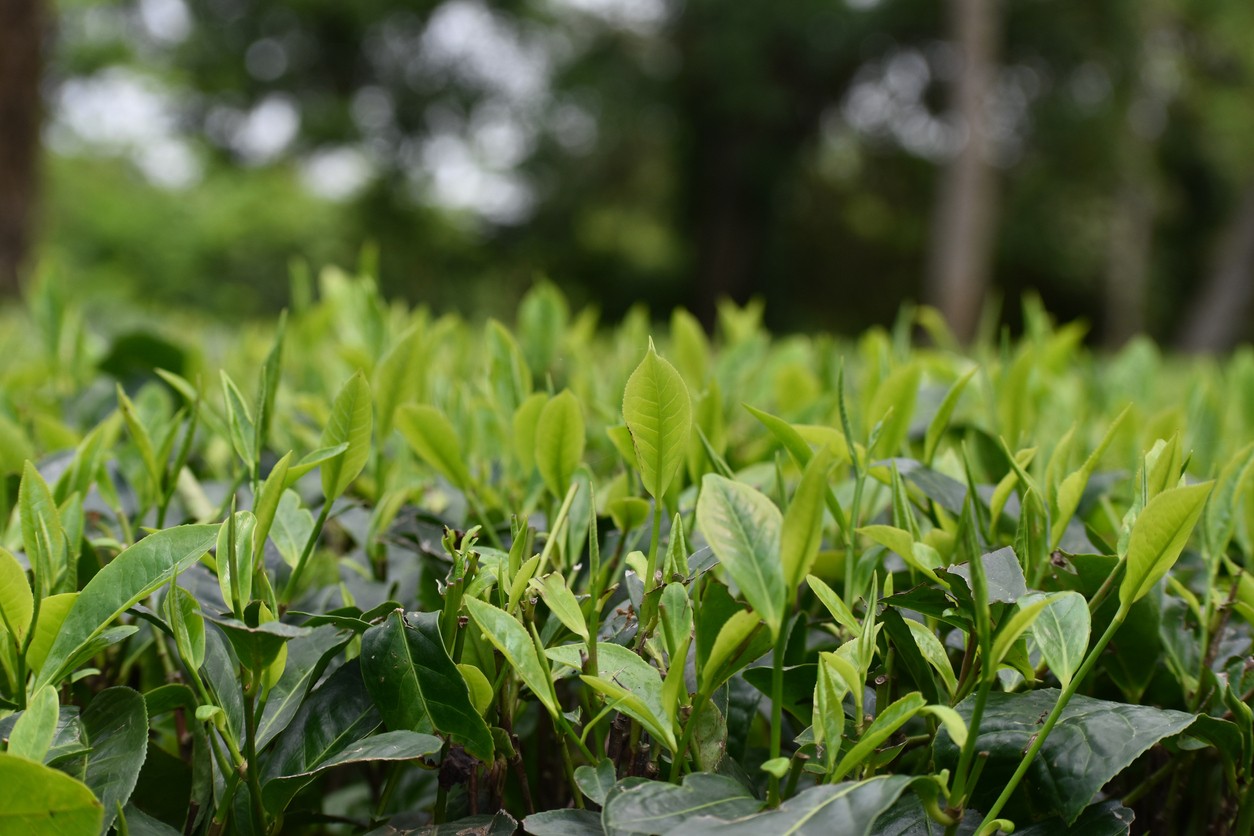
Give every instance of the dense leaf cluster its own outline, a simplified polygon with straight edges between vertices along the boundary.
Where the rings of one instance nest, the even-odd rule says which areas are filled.
[[[370,281],[328,271],[317,299],[270,328],[201,333],[205,349],[176,371],[133,364],[115,388],[96,369],[104,351],[81,336],[82,312],[41,297],[9,325],[38,350],[3,360],[0,604],[0,827],[76,833],[422,833],[446,823],[484,833],[580,834],[755,833],[1126,833],[1135,825],[1168,832],[1249,831],[1254,823],[1254,676],[1251,655],[1254,444],[1254,353],[1216,363],[1165,359],[1144,342],[1102,359],[1081,350],[1079,326],[1058,326],[1030,307],[1022,340],[959,351],[931,311],[903,311],[898,327],[846,343],[822,337],[771,339],[754,310],[724,306],[713,342],[684,311],[656,326],[641,311],[608,331],[545,284],[529,293],[512,328],[384,304]]]

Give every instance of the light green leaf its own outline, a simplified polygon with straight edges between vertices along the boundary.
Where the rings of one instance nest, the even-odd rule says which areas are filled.
[[[648,731],[673,753],[677,748],[671,713],[663,698],[663,683],[659,671],[629,649],[609,642],[598,642],[598,677],[580,676],[583,681],[609,698],[621,712],[640,722]]]
[[[373,418],[370,387],[363,373],[358,371],[346,382],[337,395],[332,406],[331,417],[320,440],[320,446],[329,447],[344,443],[349,447],[340,455],[323,464],[321,468],[322,489],[327,502],[332,502],[342,494],[365,466],[370,453]]]
[[[0,752],[0,832],[7,834],[56,834],[60,836],[95,836],[100,832],[104,808],[87,786],[62,772],[11,754]]]
[[[951,696],[957,691],[957,683],[953,668],[944,647],[937,636],[925,625],[912,619],[906,618],[904,620],[923,658],[938,672]]]
[[[1019,638],[1029,629],[1049,602],[1048,597],[1035,600],[1019,600],[1012,614],[1004,624],[999,623],[992,650],[993,668],[1001,664],[1006,658]]]
[[[514,671],[554,717],[560,712],[552,682],[540,661],[532,638],[518,620],[496,607],[477,599],[467,598],[464,603],[472,619],[488,639],[503,655]]]
[[[256,520],[253,531],[252,544],[253,553],[259,555],[263,553],[266,540],[273,524],[284,490],[293,455],[290,450],[273,467],[259,491],[253,510]]]
[[[1154,497],[1136,519],[1129,539],[1125,574],[1120,587],[1120,606],[1125,609],[1147,594],[1177,560],[1201,515],[1213,483],[1207,483],[1166,490]]]
[[[251,473],[257,462],[257,453],[256,444],[257,432],[251,413],[241,392],[225,370],[221,370],[220,374],[223,388],[231,443],[238,456]]]
[[[1047,604],[1032,626],[1032,636],[1050,670],[1059,680],[1063,688],[1067,687],[1083,660],[1088,648],[1091,630],[1091,619],[1087,602],[1079,592],[1065,591],[1050,596]]]
[[[30,628],[33,615],[33,595],[27,579],[25,570],[13,555],[5,549],[0,548],[0,635],[7,631],[20,645]]]
[[[463,456],[461,445],[453,425],[439,409],[430,405],[420,404],[402,406],[397,414],[396,421],[397,428],[412,450],[424,461],[457,488],[465,491],[471,482],[471,477]]]
[[[280,500],[270,533],[271,538],[285,563],[292,567],[296,566],[305,545],[313,529],[314,521],[311,512],[302,506],[299,495],[294,490],[285,490]]]
[[[43,761],[53,741],[59,716],[59,705],[57,689],[49,685],[38,689],[28,701],[26,708],[19,716],[9,736],[7,751],[11,754],[37,762]]]
[[[555,572],[545,577],[542,582],[532,579],[531,584],[540,595],[555,617],[566,627],[585,641],[589,638],[587,627],[577,599],[566,583],[561,573]]]
[[[190,669],[198,671],[204,662],[206,652],[204,619],[201,615],[199,604],[195,597],[179,586],[173,584],[163,602],[166,619],[174,633],[176,646],[180,656]]]
[[[256,522],[256,516],[246,510],[236,513],[219,529],[216,546],[216,563],[218,580],[223,599],[230,611],[240,614],[252,599],[252,591],[254,572],[253,533]]]
[[[373,390],[375,395],[378,426],[380,439],[386,439],[392,428],[397,408],[415,398],[423,388],[425,369],[423,362],[423,335],[418,325],[411,325],[382,358],[375,370]]]
[[[536,464],[547,487],[555,497],[562,498],[569,487],[573,473],[580,463],[585,445],[585,427],[578,399],[567,389],[545,404],[539,415],[536,429],[535,452]]]
[[[853,613],[840,597],[823,581],[813,575],[809,575],[806,580],[808,585],[828,610],[837,623],[852,633],[857,634],[861,632],[861,624]]]
[[[697,506],[697,524],[705,538],[748,602],[768,626],[773,636],[777,636],[784,617],[786,591],[783,570],[779,561],[782,520],[780,512],[768,498],[748,485],[730,480],[716,474],[707,474],[703,479]]]
[[[700,688],[703,693],[709,693],[738,670],[754,660],[742,652],[761,623],[759,615],[745,610],[737,610],[720,628],[709,653],[700,668]]]
[[[74,602],[49,650],[35,687],[58,682],[71,672],[64,667],[80,648],[97,636],[124,611],[146,597],[195,562],[215,544],[219,525],[187,525],[167,529],[150,535],[124,551],[101,569],[87,584]]]
[[[921,374],[920,368],[916,361],[893,370],[877,387],[866,417],[865,426],[873,426],[882,421],[879,435],[873,448],[867,453],[871,456],[892,456],[898,453],[906,439],[915,406]]]
[[[37,621],[27,654],[27,664],[30,670],[37,672],[43,668],[47,655],[79,593],[63,593],[46,597],[41,603]]]
[[[682,378],[672,365],[658,356],[650,339],[649,350],[629,378],[624,391],[623,414],[632,438],[645,490],[657,500],[665,496],[671,482],[683,464],[691,434],[692,412],[690,396]]]
[[[512,429],[514,452],[522,468],[523,473],[529,475],[536,465],[536,444],[537,428],[542,411],[550,401],[543,392],[537,392],[530,395],[519,405],[512,418]]]
[[[812,568],[821,544],[823,519],[829,473],[833,464],[829,449],[823,446],[804,468],[801,480],[784,515],[781,534],[781,560],[786,588],[789,595],[795,592]]]
[[[19,488],[19,504],[22,538],[26,554],[30,562],[35,591],[41,599],[55,590],[57,580],[66,569],[67,552],[58,507],[48,486],[32,463],[27,460]]]
[[[927,703],[919,692],[911,692],[880,711],[871,725],[867,728],[854,746],[841,758],[833,773],[838,780],[867,759],[883,743],[895,732],[919,712]]]
[[[940,441],[948,426],[953,412],[964,389],[974,375],[978,371],[978,367],[973,367],[958,379],[946,394],[928,426],[925,436],[923,464],[930,466]]]

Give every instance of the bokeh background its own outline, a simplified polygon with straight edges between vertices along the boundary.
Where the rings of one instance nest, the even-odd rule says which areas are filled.
[[[1254,4],[1246,0],[432,0],[0,0],[0,281],[8,293],[44,274],[82,295],[107,294],[229,318],[268,315],[289,302],[293,276],[331,264],[374,271],[385,293],[442,308],[506,316],[538,275],[552,278],[577,304],[596,303],[609,319],[642,301],[660,314],[681,303],[709,321],[716,297],[763,298],[768,325],[782,331],[855,330],[891,320],[905,299],[935,303],[964,337],[976,329],[980,308],[1014,326],[1023,294],[1036,293],[1059,318],[1086,317],[1093,342],[1115,346],[1141,331],[1182,349],[1223,349],[1250,337],[1254,288]]]

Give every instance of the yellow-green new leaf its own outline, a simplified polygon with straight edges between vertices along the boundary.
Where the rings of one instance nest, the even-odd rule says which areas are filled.
[[[488,639],[501,653],[519,678],[536,696],[552,716],[557,716],[561,710],[550,678],[539,659],[533,639],[519,621],[499,608],[477,599],[465,598],[464,604],[474,622]]]
[[[1146,595],[1176,562],[1201,515],[1213,483],[1206,483],[1167,490],[1154,497],[1136,519],[1130,535],[1126,557],[1127,565],[1120,589],[1120,606],[1125,610]]]
[[[676,369],[657,355],[651,340],[644,358],[628,379],[624,392],[623,415],[631,435],[644,487],[657,500],[665,495],[672,480],[683,464],[691,434],[692,416],[691,400],[686,385]]]
[[[59,836],[97,836],[103,820],[103,807],[86,785],[62,772],[8,753],[0,753],[0,834],[55,834]]]
[[[20,714],[9,735],[8,753],[42,763],[53,741],[59,716],[59,705],[57,689],[47,684],[35,692],[28,702],[25,710]]]
[[[535,451],[535,461],[546,486],[555,497],[563,497],[569,487],[573,473],[580,463],[585,445],[585,427],[579,402],[575,395],[568,390],[564,390],[545,405],[539,415],[536,428]]]
[[[370,452],[373,421],[373,411],[370,387],[363,373],[358,371],[346,382],[337,395],[332,407],[331,416],[320,441],[321,447],[332,447],[339,444],[348,444],[347,449],[340,455],[323,464],[321,470],[323,494],[328,503],[342,495],[366,464]]]
[[[577,599],[560,572],[550,573],[542,582],[533,579],[531,582],[553,614],[564,626],[585,641],[589,638],[587,627]]]
[[[471,484],[471,477],[463,456],[460,441],[452,424],[438,408],[426,404],[402,406],[397,414],[396,421],[397,428],[412,450],[424,461],[457,488],[464,490]]]
[[[27,580],[25,570],[13,555],[5,549],[0,548],[0,628],[9,633],[20,646],[30,628],[33,611],[33,595]]]
[[[781,540],[781,558],[786,586],[791,596],[812,568],[820,546],[828,477],[832,464],[832,458],[828,448],[821,448],[805,468],[801,480],[783,517]]]

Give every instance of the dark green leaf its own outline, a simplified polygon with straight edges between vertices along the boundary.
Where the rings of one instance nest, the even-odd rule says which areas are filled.
[[[101,833],[105,833],[115,818],[118,805],[125,805],[134,789],[147,754],[148,718],[143,696],[130,688],[114,686],[96,695],[80,718],[91,751],[88,756],[84,782],[103,804],[104,812]]]
[[[694,772],[684,778],[682,786],[656,781],[637,785],[617,794],[606,804],[603,817],[608,827],[625,833],[662,834],[687,832],[686,827],[695,817],[706,816],[728,819],[751,815],[761,809],[761,802],[736,781],[724,776]]]
[[[326,764],[368,736],[382,721],[363,683],[359,666],[355,661],[343,665],[309,696],[297,712],[291,723],[277,738],[262,770],[263,798],[267,808],[274,812],[281,811],[307,780],[298,776],[311,776]],[[430,737],[426,741],[404,738],[422,745],[434,740],[438,749],[438,740]],[[405,733],[422,739],[427,736]]]
[[[472,703],[465,680],[449,656],[442,642],[437,613],[413,613],[406,617],[394,611],[384,622],[369,629],[362,636],[361,669],[366,686],[389,729],[442,734],[485,763],[493,761],[493,744],[487,725]]]
[[[534,836],[603,836],[605,831],[601,824],[601,814],[587,810],[571,809],[544,811],[527,816],[522,822],[525,832]]]
[[[583,765],[576,768],[575,775],[576,782],[581,792],[590,800],[599,805],[604,804],[607,794],[617,781],[616,769],[612,760],[604,759],[595,766]]]
[[[431,735],[402,730],[380,733],[350,744],[332,755],[307,761],[303,772],[295,773],[286,772],[269,778],[263,788],[262,797],[267,809],[276,812],[281,811],[298,791],[318,774],[334,767],[356,763],[376,761],[399,761],[412,760],[438,753],[444,744],[440,739]]]
[[[1072,697],[1027,773],[1005,815],[1013,819],[1058,814],[1073,823],[1101,788],[1155,743],[1185,730],[1194,723],[1195,716],[1184,712],[1105,701],[1078,695]],[[979,730],[976,750],[990,752],[984,775],[1008,777],[1018,765],[1024,750],[1059,697],[1058,689],[1046,689],[1020,694],[990,693]],[[940,733],[934,743],[938,767],[952,767],[957,761],[957,748],[945,733]],[[972,805],[986,808],[1002,790],[1002,783],[988,776],[979,784]],[[974,698],[967,698],[955,708],[969,722]]]
[[[882,813],[888,809],[914,779],[906,776],[880,776],[864,781],[818,786],[802,792],[776,809],[743,818],[728,820],[701,818],[686,822],[684,836],[809,836],[836,834],[843,836],[868,836]]]

